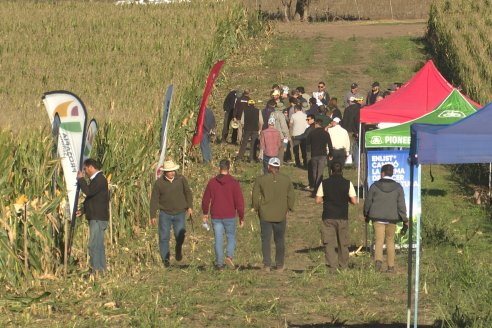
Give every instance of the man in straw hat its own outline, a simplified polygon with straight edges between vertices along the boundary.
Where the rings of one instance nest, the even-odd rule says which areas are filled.
[[[269,159],[268,168],[269,174],[257,177],[253,188],[252,197],[252,206],[257,213],[260,219],[262,250],[264,270],[268,272],[271,270],[271,237],[273,233],[276,251],[275,258],[276,270],[281,273],[284,269],[285,245],[286,219],[288,211],[293,211],[295,200],[294,188],[290,179],[287,175],[280,173],[280,160],[277,156]]]
[[[182,247],[185,237],[185,220],[186,214],[192,215],[192,207],[193,201],[192,192],[185,177],[181,175],[178,175],[176,171],[179,167],[173,160],[165,161],[161,169],[164,173],[160,178],[155,181],[152,191],[150,205],[150,222],[152,225],[156,223],[156,213],[159,209],[159,221],[158,226],[160,255],[165,267],[170,266],[170,254],[169,245],[171,225],[172,225],[176,242],[175,251],[175,257],[176,261],[182,261]]]

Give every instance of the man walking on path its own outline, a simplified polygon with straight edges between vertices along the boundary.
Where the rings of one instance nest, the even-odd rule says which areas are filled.
[[[171,160],[165,161],[161,169],[164,173],[160,178],[155,181],[153,186],[150,203],[150,222],[153,226],[156,222],[156,213],[159,209],[159,218],[158,227],[160,255],[165,267],[169,267],[170,263],[170,253],[169,246],[171,225],[172,225],[176,242],[175,251],[175,257],[176,261],[182,261],[182,247],[185,237],[185,218],[186,214],[191,216],[193,212],[192,207],[193,201],[192,192],[185,177],[177,174],[176,170],[180,167]]]
[[[263,262],[265,271],[270,271],[272,266],[271,257],[271,237],[273,233],[276,251],[275,256],[275,262],[277,271],[282,272],[284,268],[285,246],[286,218],[288,211],[293,211],[295,202],[294,188],[289,177],[279,172],[280,168],[280,159],[276,157],[272,157],[269,161],[268,170],[269,174],[257,177],[253,188],[252,197],[252,206],[257,213],[260,219],[262,248]]]
[[[281,160],[282,161],[287,147],[290,136],[289,133],[289,129],[287,123],[287,121],[283,113],[283,107],[278,104],[276,105],[275,111],[269,116],[275,118],[275,128],[281,133],[282,139],[282,144],[279,148],[278,156]]]
[[[108,226],[109,212],[109,198],[108,181],[101,171],[101,164],[96,160],[89,158],[84,161],[83,173],[81,170],[77,174],[77,182],[79,187],[86,196],[84,203],[84,212],[89,222],[89,242],[88,246],[91,272],[106,271],[106,261],[104,239],[104,233]],[[84,172],[91,179],[88,185],[84,177]]]
[[[259,159],[263,161],[264,174],[266,175],[268,172],[268,165],[270,158],[274,157],[278,157],[280,148],[282,144],[282,137],[279,131],[275,127],[275,118],[271,116],[268,120],[268,128],[260,132],[260,150]]]
[[[241,119],[241,124],[244,130],[240,148],[237,157],[238,160],[243,160],[244,155],[249,140],[250,146],[249,161],[257,160],[255,154],[256,154],[258,135],[263,125],[263,117],[261,111],[255,107],[255,103],[254,100],[249,100],[248,105],[243,112]]]
[[[349,252],[348,245],[349,247],[348,203],[355,204],[357,203],[356,193],[352,182],[344,178],[342,174],[342,164],[334,161],[331,165],[331,174],[329,178],[322,181],[316,193],[316,204],[323,204],[323,208],[321,230],[321,238],[325,247],[325,258],[326,264],[331,270],[344,269],[348,269]],[[338,250],[338,256],[336,255],[335,248]]]
[[[225,262],[230,268],[235,268],[233,261],[235,248],[236,222],[236,214],[239,215],[239,224],[242,229],[244,222],[244,199],[239,182],[232,177],[229,173],[230,167],[230,161],[225,159],[220,161],[219,166],[219,174],[215,177],[209,180],[202,198],[202,202],[203,222],[208,224],[209,214],[209,209],[214,233],[216,262],[215,265],[218,270],[223,268]],[[226,236],[226,257],[224,260],[223,241],[224,231]]]
[[[394,168],[392,164],[384,164],[381,169],[381,179],[371,185],[365,200],[363,212],[367,222],[373,220],[375,235],[375,267],[377,271],[381,271],[383,258],[383,248],[384,240],[386,240],[387,258],[387,272],[394,272],[395,258],[395,237],[396,223],[402,220],[407,227],[408,221],[406,211],[406,207],[403,189],[401,185],[392,179]]]
[[[324,129],[322,126],[323,119],[316,119],[315,124],[315,129],[311,131],[307,137],[306,142],[307,148],[310,148],[311,153],[312,175],[312,180],[314,184],[314,188],[313,197],[314,197],[317,189],[323,177],[324,168],[326,164],[327,158],[327,153],[332,154],[333,150],[332,142],[330,136]]]
[[[293,148],[296,166],[300,168],[305,168],[307,165],[307,159],[305,143],[301,142],[301,140],[295,140],[295,137],[303,134],[308,126],[307,120],[307,116],[302,110],[302,105],[297,103],[294,107],[295,111],[290,120],[290,125],[292,138]],[[301,150],[302,160],[302,165],[301,163],[299,153],[299,149]]]
[[[241,142],[242,138],[243,128],[241,124],[241,119],[243,112],[248,106],[248,102],[250,99],[249,95],[250,93],[248,89],[245,89],[241,97],[236,101],[235,106],[233,112],[233,121],[237,127],[234,130],[232,136],[232,144],[236,145]]]

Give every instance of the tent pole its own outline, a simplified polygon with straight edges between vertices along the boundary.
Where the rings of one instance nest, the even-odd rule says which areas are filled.
[[[359,143],[358,152],[358,169],[357,192],[357,203],[359,203],[360,193],[360,186],[361,176],[360,172],[361,166],[361,128],[362,124],[360,122],[359,125],[359,132],[358,137],[359,135],[358,145]]]
[[[419,289],[420,267],[420,242],[421,224],[421,220],[420,216],[417,216],[416,237],[416,260],[415,274],[414,297],[414,328],[417,328],[418,320],[418,313],[419,293]],[[412,202],[411,204],[412,208],[412,212],[411,219],[413,222],[413,213],[414,213],[413,209],[414,201],[413,203],[414,194],[411,188]],[[411,170],[413,171],[413,165]],[[413,188],[413,183],[411,187]],[[413,182],[413,177],[412,180]]]
[[[492,200],[491,195],[492,179],[492,162],[490,163],[489,164],[489,189],[488,193],[489,201],[489,205],[491,204]]]
[[[410,161],[410,184],[409,207],[409,225],[408,260],[407,285],[408,283],[407,292],[407,328],[410,328],[411,320],[411,302],[412,280],[412,258],[413,252],[412,248],[413,240],[413,224],[412,220],[413,214],[413,203],[414,171],[414,162],[412,158]]]

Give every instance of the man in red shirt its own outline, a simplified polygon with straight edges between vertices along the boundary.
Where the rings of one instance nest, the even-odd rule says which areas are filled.
[[[219,174],[215,177],[209,180],[202,199],[203,222],[208,224],[209,210],[212,218],[212,222],[214,233],[216,261],[215,265],[218,270],[222,269],[225,262],[230,268],[235,268],[233,261],[235,246],[236,214],[239,214],[239,219],[240,227],[243,227],[244,221],[244,199],[239,182],[232,177],[229,173],[230,167],[230,160],[221,160],[219,164]],[[224,230],[226,235],[226,257],[224,260],[223,241]]]
[[[263,159],[264,171],[264,175],[268,174],[268,163],[271,157],[278,157],[282,139],[281,133],[275,128],[276,118],[270,117],[268,120],[268,128],[261,131],[260,138],[260,151],[259,160]]]

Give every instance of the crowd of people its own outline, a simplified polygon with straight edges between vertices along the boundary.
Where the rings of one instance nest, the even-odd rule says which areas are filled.
[[[294,188],[290,177],[280,171],[283,163],[293,162],[298,168],[308,170],[308,185],[305,189],[311,191],[316,203],[323,205],[321,232],[321,240],[324,246],[326,267],[334,271],[348,268],[349,251],[348,204],[357,204],[357,197],[353,183],[343,177],[343,169],[347,163],[357,163],[360,108],[365,104],[364,99],[359,93],[357,84],[353,83],[344,98],[345,107],[343,114],[338,107],[336,98],[330,98],[324,82],[318,82],[318,90],[308,95],[301,86],[290,92],[288,87],[272,85],[271,96],[263,110],[259,110],[250,96],[249,90],[231,90],[224,102],[224,125],[218,143],[226,143],[231,133],[230,143],[240,146],[235,161],[243,161],[249,143],[248,161],[263,162],[263,174],[256,178],[251,196],[251,207],[257,214],[260,220],[261,242],[264,270],[284,271],[286,222],[288,213],[294,211],[295,197]],[[227,266],[235,269],[234,258],[236,239],[236,218],[239,217],[239,226],[243,228],[245,205],[244,197],[240,183],[230,174],[231,160],[224,159],[219,162],[218,174],[210,179],[203,193],[201,204],[203,225],[208,229],[210,220],[213,228],[215,243],[215,267],[220,270]],[[160,256],[165,267],[170,267],[170,236],[172,228],[175,237],[174,260],[181,261],[183,257],[182,248],[186,235],[185,218],[193,214],[193,194],[186,178],[178,173],[179,165],[168,159],[160,169],[162,173],[153,185],[150,203],[150,224],[158,224]],[[387,164],[381,168],[381,179],[372,185],[365,200],[363,211],[367,221],[373,221],[375,232],[375,269],[381,272],[383,265],[383,243],[387,244],[387,272],[394,272],[395,258],[394,238],[396,223],[403,221],[408,226],[403,188],[391,178],[393,174],[393,165]],[[109,198],[107,194],[107,180],[101,172],[101,164],[91,158],[84,162],[84,172],[78,172],[78,183],[86,197],[84,208],[90,223],[89,255],[92,270],[103,272],[106,268],[104,245],[104,232],[107,226]],[[204,162],[211,161],[210,138],[216,125],[212,111],[207,107],[204,124],[205,134],[201,144]],[[365,102],[370,105],[384,98],[378,82],[374,82]],[[271,240],[273,234],[275,248],[275,266],[271,258]],[[329,177],[324,179],[323,174],[326,164],[329,168]],[[224,257],[224,233],[226,238],[226,251]],[[85,178],[85,174],[90,178],[90,183]],[[400,87],[395,83],[394,90]]]

